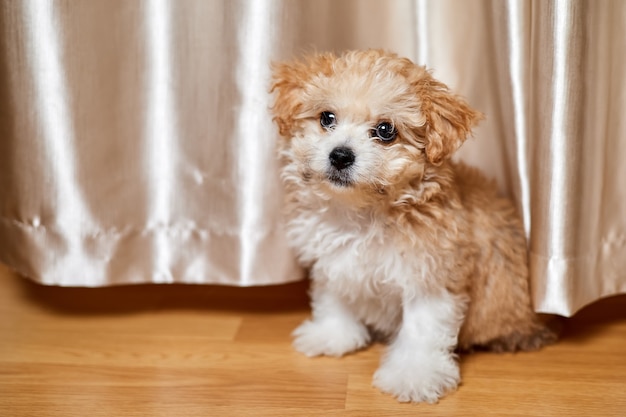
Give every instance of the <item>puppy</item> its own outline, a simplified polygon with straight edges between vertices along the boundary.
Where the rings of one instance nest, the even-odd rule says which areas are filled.
[[[383,335],[390,344],[374,377],[374,385],[401,401],[434,402],[460,384],[459,368],[453,351],[484,347],[499,351],[532,350],[555,340],[555,336],[533,312],[529,296],[526,242],[522,225],[511,202],[497,196],[496,186],[478,171],[449,158],[460,147],[482,115],[432,77],[426,69],[396,55],[376,50],[346,52],[342,55],[318,54],[296,62],[276,64],[273,69],[274,119],[282,138],[279,142],[283,179],[287,194],[288,239],[312,277],[312,317],[294,331],[294,348],[309,356],[325,355],[340,356],[368,346],[374,335]]]

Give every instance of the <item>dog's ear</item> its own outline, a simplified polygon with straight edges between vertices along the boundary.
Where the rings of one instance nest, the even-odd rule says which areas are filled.
[[[274,103],[271,109],[274,115],[273,121],[277,124],[281,137],[291,137],[299,115],[302,111],[307,85],[313,78],[320,76],[328,76],[332,71],[332,63],[336,58],[332,53],[313,55],[304,61],[282,62],[272,64],[272,82],[270,91],[275,97]]]
[[[446,85],[434,79],[427,71],[417,83],[417,88],[421,103],[421,108],[426,120],[426,124],[424,128],[425,148],[427,158],[431,163],[438,165],[451,156],[463,143],[470,134],[473,127],[484,118],[483,114],[473,109],[460,97],[450,92]]]
[[[269,92],[274,93],[274,103],[271,109],[274,116],[273,120],[277,125],[281,136],[286,137],[290,136],[293,128],[295,115],[299,110],[302,105],[300,98],[304,84],[302,69],[300,67],[299,63],[291,63],[284,62],[272,64],[272,84]]]

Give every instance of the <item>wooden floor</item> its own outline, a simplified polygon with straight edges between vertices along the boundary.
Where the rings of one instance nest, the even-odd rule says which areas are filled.
[[[564,338],[558,344],[536,353],[498,355],[486,353],[468,355],[461,358],[463,383],[458,391],[434,405],[401,404],[371,387],[371,377],[377,366],[383,347],[379,345],[342,359],[303,357],[290,347],[290,331],[308,315],[306,283],[260,288],[232,288],[208,286],[141,286],[95,289],[77,289],[42,287],[19,278],[0,265],[0,417],[38,416],[89,417],[139,416],[405,416],[626,416],[626,297],[614,297],[593,305],[566,323]]]

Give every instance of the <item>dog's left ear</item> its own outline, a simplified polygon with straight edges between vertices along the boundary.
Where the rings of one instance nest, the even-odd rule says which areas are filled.
[[[463,143],[470,134],[473,127],[484,118],[483,114],[473,109],[460,97],[450,92],[446,85],[436,80],[427,73],[418,83],[418,94],[421,100],[421,109],[426,119],[426,123],[424,132],[426,156],[431,163],[438,165],[451,156]]]

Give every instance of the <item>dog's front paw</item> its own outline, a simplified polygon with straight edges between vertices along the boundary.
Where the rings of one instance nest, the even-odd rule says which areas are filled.
[[[374,376],[373,384],[382,391],[391,394],[401,402],[422,402],[435,403],[440,398],[457,387],[460,381],[459,369],[452,355],[442,353],[434,356],[428,354],[420,360],[417,353],[414,358],[406,360],[399,360],[393,357],[387,358],[376,372]]]
[[[292,333],[295,338],[293,344],[296,350],[308,356],[317,356],[321,355],[334,356],[340,356],[364,347],[370,342],[370,336],[366,327],[360,323],[343,321],[336,319],[327,319],[316,321],[305,321]]]

